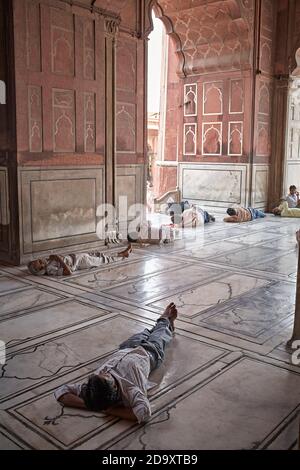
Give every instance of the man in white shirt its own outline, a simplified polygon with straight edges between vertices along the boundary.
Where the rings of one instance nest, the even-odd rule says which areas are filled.
[[[295,208],[299,207],[299,193],[295,185],[291,185],[289,189],[290,192],[289,193],[286,198],[287,203],[289,208]]]
[[[149,374],[161,364],[164,358],[164,351],[167,344],[171,341],[174,330],[174,322],[177,316],[177,310],[175,304],[171,303],[152,329],[146,329],[142,332],[134,335],[120,345],[119,350],[112,355],[94,374],[89,377],[87,383],[65,385],[56,390],[54,394],[56,399],[63,405],[73,407],[104,412],[111,415],[141,423],[147,421],[151,414],[151,409],[147,394],[147,390],[153,386],[148,380]]]
[[[46,258],[40,258],[28,263],[28,269],[30,273],[39,276],[43,275],[54,276],[66,276],[70,275],[75,271],[97,267],[106,264],[112,263],[129,257],[129,256],[132,251],[131,244],[126,249],[120,252],[115,257],[101,252],[96,252],[80,253],[64,255],[51,255]]]

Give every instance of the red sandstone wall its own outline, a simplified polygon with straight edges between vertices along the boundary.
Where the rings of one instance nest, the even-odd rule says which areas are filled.
[[[276,2],[269,0],[262,0],[260,27],[258,28],[259,42],[254,68],[259,71],[255,79],[255,109],[252,104],[253,92],[252,52],[254,45],[254,2],[224,1],[196,2],[160,0],[162,21],[167,16],[172,22],[173,30],[177,36],[170,47],[168,69],[167,109],[165,132],[165,160],[176,160],[176,152],[179,161],[193,163],[268,164],[271,153],[271,127],[274,57],[275,42],[274,40]],[[180,47],[185,59],[183,69],[179,71],[174,49]],[[174,117],[175,109],[178,121]],[[176,69],[179,73],[174,77]],[[163,189],[174,189],[170,187]]]
[[[105,55],[103,19],[97,15],[91,15],[88,10],[70,7],[62,2],[54,0],[52,2],[15,0],[17,105],[18,121],[18,148],[19,162],[23,165],[41,165],[105,163]],[[124,164],[144,161],[144,147],[143,124],[144,55],[143,42],[136,39],[138,24],[138,13],[135,0],[125,0],[112,2],[96,1],[95,6],[109,10],[121,16],[120,32],[118,37],[116,51],[116,65],[117,106],[116,113],[118,162]]]
[[[74,5],[62,0],[13,0],[14,41],[17,130],[17,157],[19,176],[19,206],[22,212],[20,234],[21,259],[26,260],[31,254],[44,251],[96,242],[97,207],[104,202],[113,200],[114,195],[127,195],[131,204],[143,201],[144,194],[145,130],[145,118],[146,110],[144,104],[145,72],[143,30],[143,4],[134,0],[95,1],[81,0]]]
[[[177,167],[173,167],[157,166],[156,163],[153,167],[153,192],[155,195],[163,195],[168,191],[177,187]]]
[[[20,165],[36,165],[43,166],[98,163],[104,163],[104,114],[105,78],[104,35],[101,30],[102,22],[96,21],[90,16],[79,10],[77,14],[61,2],[42,2],[15,0],[15,31],[17,110],[18,160]]]

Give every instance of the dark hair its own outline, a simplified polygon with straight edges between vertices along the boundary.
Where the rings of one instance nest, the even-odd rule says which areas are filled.
[[[112,388],[109,382],[104,378],[94,374],[90,376],[87,383],[82,385],[80,396],[83,400],[87,408],[92,411],[99,411],[107,409],[118,401],[118,391]]]
[[[228,208],[227,210],[227,214],[230,216],[235,216],[236,214],[236,210],[233,208]]]
[[[292,190],[296,190],[296,186],[295,185],[291,185],[289,188],[290,192]]]

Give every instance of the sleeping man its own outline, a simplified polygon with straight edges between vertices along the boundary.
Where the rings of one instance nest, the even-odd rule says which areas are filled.
[[[225,217],[224,220],[226,222],[235,223],[239,223],[246,222],[254,220],[258,218],[263,218],[265,217],[265,213],[263,211],[249,207],[247,208],[241,207],[238,207],[234,208],[229,208],[227,209],[227,213],[229,217]]]

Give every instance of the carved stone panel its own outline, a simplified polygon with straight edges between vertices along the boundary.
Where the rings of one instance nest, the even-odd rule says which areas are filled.
[[[117,89],[127,91],[134,93],[136,89],[137,57],[136,42],[134,41],[125,40],[123,39],[117,42],[116,56],[117,70]]]
[[[26,36],[27,42],[26,46],[27,58],[27,66],[29,70],[41,72],[41,28],[40,13],[40,9],[39,4],[27,1],[26,4]]]
[[[230,90],[229,109],[229,113],[234,114],[239,114],[244,112],[244,81],[241,79],[235,79],[230,81]]]
[[[202,155],[222,155],[222,123],[218,122],[213,122],[211,123],[203,123],[202,138]]]
[[[118,103],[117,106],[116,120],[117,138],[117,151],[121,153],[134,153],[136,146],[136,108],[134,104],[128,103]]]
[[[203,115],[218,115],[223,114],[223,82],[210,82],[203,84]]]
[[[261,81],[259,85],[259,113],[262,114],[269,116],[270,114],[270,85],[264,81]]]
[[[74,28],[73,15],[65,13],[60,10],[52,8],[51,11],[51,41],[52,63],[52,72],[69,76],[74,76]]]
[[[42,142],[43,140],[43,135],[42,112],[42,100],[41,87],[35,86],[28,86],[28,108],[29,130],[29,148],[31,152],[42,152],[43,148]]]
[[[84,118],[85,122],[84,125],[85,133],[84,140],[85,148],[85,152],[95,152],[96,137],[95,104],[95,93],[84,93]]]
[[[99,240],[96,233],[97,219],[97,208],[104,200],[104,167],[76,168],[69,167],[65,169],[52,169],[29,168],[20,170],[19,177],[21,182],[22,218],[23,222],[21,230],[24,253],[30,253],[34,251],[45,250]]]
[[[187,123],[189,124],[184,124],[184,152],[183,150],[184,155],[196,155],[197,134],[197,124],[195,123]]]
[[[260,66],[262,71],[266,73],[271,73],[272,71],[272,42],[266,39],[262,39],[261,43],[260,58]]]
[[[180,164],[179,173],[179,183],[183,199],[200,200],[208,206],[228,207],[228,204],[238,204],[243,205],[247,202],[245,198],[247,186],[247,165],[242,165],[230,164],[226,165],[212,164]]]
[[[86,20],[84,23],[83,32],[83,38],[84,60],[83,64],[84,68],[84,72],[83,75],[85,79],[94,80],[95,78],[95,28],[94,21],[90,21]]]
[[[190,83],[192,84],[188,84],[184,85],[184,115],[187,116],[196,116],[197,114],[197,83]]]
[[[257,142],[256,155],[259,156],[269,156],[270,154],[271,149],[270,134],[269,124],[267,123],[262,122],[258,122],[257,133]]]
[[[70,90],[63,90],[53,89],[53,147],[55,152],[75,152],[75,116],[74,95],[74,91]]]
[[[243,122],[229,122],[228,133],[228,155],[233,156],[241,156],[243,153]]]
[[[253,169],[254,177],[253,187],[252,189],[254,194],[253,197],[254,203],[257,208],[260,206],[264,207],[268,199],[268,180],[269,170],[268,166],[262,165],[255,165]]]

